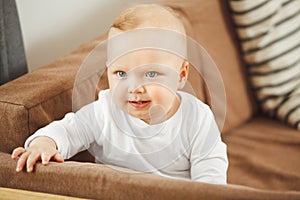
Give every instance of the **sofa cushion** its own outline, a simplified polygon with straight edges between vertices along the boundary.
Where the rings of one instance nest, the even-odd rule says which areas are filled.
[[[277,121],[265,118],[258,118],[232,131],[227,134],[223,135],[223,141],[227,144],[229,161],[228,178],[229,183],[251,186],[264,189],[281,190],[300,190],[300,135],[298,131],[289,127],[282,123],[278,123]]]
[[[247,64],[247,71],[257,98],[263,110],[271,116],[273,116],[291,125],[300,130],[300,56],[300,1],[231,1],[230,2],[233,17],[240,40],[244,59]]]

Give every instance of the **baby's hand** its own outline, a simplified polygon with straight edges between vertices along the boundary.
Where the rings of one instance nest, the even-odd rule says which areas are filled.
[[[56,148],[56,144],[52,139],[48,137],[41,136],[36,138],[32,141],[27,149],[25,149],[22,147],[15,148],[11,156],[15,161],[19,155],[20,157],[17,164],[16,171],[18,172],[22,171],[22,170],[26,162],[27,172],[32,172],[34,166],[38,160],[42,160],[42,165],[47,165],[52,157],[56,162],[64,162],[63,158],[57,150]]]

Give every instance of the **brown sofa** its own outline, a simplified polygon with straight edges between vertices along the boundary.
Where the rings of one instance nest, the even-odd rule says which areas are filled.
[[[80,47],[71,53],[35,71],[23,76],[0,87],[0,186],[87,198],[100,199],[300,199],[300,136],[299,132],[275,120],[264,116],[255,102],[250,91],[244,70],[234,32],[233,32],[225,0],[204,0],[192,1],[166,0],[161,3],[171,6],[185,17],[189,32],[209,53],[217,65],[224,81],[226,93],[226,116],[222,136],[228,148],[229,163],[228,178],[228,185],[214,185],[202,183],[170,179],[146,173],[140,173],[134,174],[114,169],[106,165],[92,163],[90,158],[85,152],[64,163],[56,163],[52,162],[47,166],[37,165],[33,173],[28,174],[24,171],[20,173],[15,172],[16,162],[10,158],[10,154],[15,147],[23,145],[26,138],[45,125],[56,119],[60,119],[68,112],[72,111],[72,89],[76,74],[83,61],[96,45],[107,36],[102,36]],[[207,90],[204,85],[197,88],[199,98],[206,102],[210,102]],[[197,80],[192,72],[189,80],[193,86]]]

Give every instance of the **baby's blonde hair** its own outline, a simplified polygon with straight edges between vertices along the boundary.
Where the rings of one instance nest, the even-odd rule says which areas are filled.
[[[167,7],[155,4],[142,4],[127,9],[118,16],[114,22],[111,27],[123,31],[131,30],[141,26],[148,27],[154,27],[171,29],[185,34],[185,29],[183,24],[174,10],[169,7]]]

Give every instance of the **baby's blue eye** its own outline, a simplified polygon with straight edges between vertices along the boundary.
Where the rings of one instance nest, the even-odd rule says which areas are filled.
[[[117,76],[122,78],[126,77],[126,72],[122,71],[117,71],[116,74]]]
[[[153,78],[157,76],[158,74],[158,73],[154,71],[151,71],[146,73],[146,77]]]

